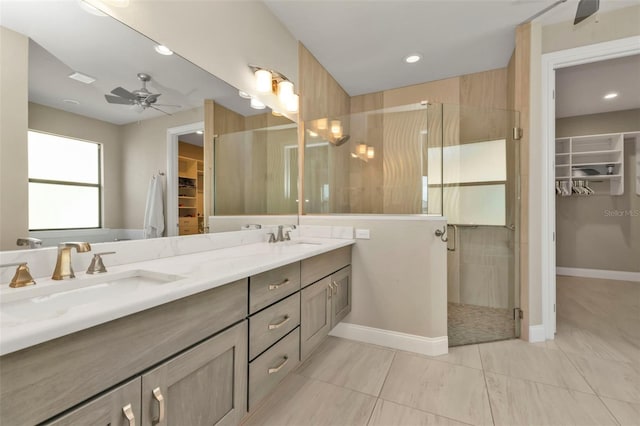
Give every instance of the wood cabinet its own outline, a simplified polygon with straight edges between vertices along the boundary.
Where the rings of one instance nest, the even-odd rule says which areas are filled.
[[[217,335],[162,364],[158,367],[142,376],[142,425],[193,426],[216,425],[237,425],[246,412],[247,354],[247,320]]]
[[[139,425],[141,418],[141,378],[139,377],[108,392],[73,410],[54,421],[45,423],[47,426],[68,426],[81,425],[110,426],[126,426]]]
[[[335,327],[338,323],[342,321],[351,310],[351,266],[348,266],[331,275],[332,286],[331,309],[331,328]]]
[[[301,350],[301,359],[305,359],[327,336],[331,328],[331,300],[332,294],[331,277],[327,277],[305,288],[301,292],[301,340],[300,344]]]

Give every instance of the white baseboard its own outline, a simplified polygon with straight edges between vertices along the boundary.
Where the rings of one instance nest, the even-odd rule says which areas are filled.
[[[444,355],[448,353],[448,336],[443,336],[434,338],[408,334],[399,332],[369,327],[348,323],[339,323],[330,333],[330,335],[391,348],[418,353],[430,356]]]
[[[556,267],[556,275],[562,275],[579,277],[594,278],[616,280],[640,282],[640,272],[633,272],[609,270],[578,268]]]
[[[544,325],[540,323],[540,325],[529,326],[529,342],[534,343],[539,342],[543,342],[546,340],[545,329]]]

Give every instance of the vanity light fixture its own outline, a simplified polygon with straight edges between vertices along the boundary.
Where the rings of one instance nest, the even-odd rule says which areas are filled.
[[[613,92],[606,94],[603,98],[606,100],[608,100],[616,98],[618,95],[618,93],[614,92]]]
[[[422,56],[419,54],[416,53],[406,56],[404,59],[405,62],[411,64],[416,63],[421,60]]]
[[[195,133],[199,135],[202,135],[204,133],[203,130],[197,130]]]
[[[240,89],[238,93],[241,98],[247,99],[251,99],[251,95],[246,92],[245,92],[241,90]]]
[[[363,143],[357,145],[357,154],[360,155],[366,155],[367,151],[367,145]]]
[[[257,91],[263,93],[272,93],[278,96],[280,102],[286,111],[291,112],[297,112],[299,107],[299,97],[294,92],[294,86],[292,82],[281,73],[253,65],[248,66],[254,72],[255,80],[255,86]]]
[[[323,119],[318,119],[316,123],[318,125],[316,126],[318,130],[325,130],[327,129],[328,121],[326,118],[321,118]]]
[[[341,136],[342,132],[342,128],[341,123],[339,120],[332,120],[331,123],[331,128],[330,130],[333,135],[337,137]]]
[[[173,55],[174,52],[172,51],[167,47],[163,45],[156,45],[155,47],[155,51],[160,54],[163,55],[168,56]]]
[[[83,83],[86,84],[90,84],[96,81],[96,79],[87,75],[83,74],[79,72],[75,72],[67,76],[70,78]]]

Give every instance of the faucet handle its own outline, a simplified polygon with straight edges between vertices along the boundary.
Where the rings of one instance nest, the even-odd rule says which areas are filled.
[[[14,263],[2,264],[0,267],[6,267],[17,266],[16,271],[11,281],[9,286],[12,288],[16,288],[23,287],[37,284],[31,275],[28,267],[26,262],[16,262]]]
[[[107,272],[106,268],[104,264],[101,256],[113,254],[117,253],[113,251],[111,252],[107,252],[95,253],[89,266],[86,272],[88,274],[103,273]]]
[[[16,240],[16,245],[19,246],[27,246],[32,249],[35,248],[40,248],[42,245],[42,240],[38,239],[39,238],[27,237],[21,237]]]
[[[269,235],[269,239],[268,241],[269,243],[273,243],[277,242],[277,240],[275,235],[273,232],[266,234]]]

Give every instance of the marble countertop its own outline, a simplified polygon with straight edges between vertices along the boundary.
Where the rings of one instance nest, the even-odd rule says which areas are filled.
[[[0,356],[101,324],[207,290],[281,266],[353,244],[356,240],[331,238],[305,238],[298,240],[273,244],[262,242],[122,265],[110,267],[108,273],[97,275],[76,274],[76,280],[54,281],[48,278],[37,280],[37,285],[16,289],[5,286],[0,291]],[[143,287],[137,290],[127,291],[126,295],[115,294],[87,303],[81,303],[68,309],[62,309],[53,316],[38,317],[37,304],[41,301],[61,293],[84,289],[110,277],[119,278],[127,271],[135,270],[174,275],[175,281],[153,287],[153,291]],[[36,315],[14,315],[11,305],[26,302]],[[298,244],[304,242],[312,244]]]

